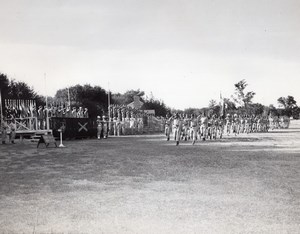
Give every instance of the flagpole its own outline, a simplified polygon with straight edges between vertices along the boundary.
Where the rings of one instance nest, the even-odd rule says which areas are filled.
[[[49,123],[48,108],[47,93],[46,77],[46,73],[44,73],[45,88],[45,90],[46,98],[45,96],[46,102],[46,129],[49,130]]]
[[[111,113],[110,112],[110,92],[109,81],[108,84],[108,116],[110,119],[111,114],[110,116]]]
[[[70,91],[68,86],[68,102],[69,106],[71,106],[70,97]]]

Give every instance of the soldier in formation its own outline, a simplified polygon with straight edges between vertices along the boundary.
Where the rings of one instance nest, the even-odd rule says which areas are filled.
[[[194,145],[198,139],[204,141],[207,139],[213,139],[222,138],[224,134],[237,136],[239,134],[247,134],[254,133],[267,132],[271,129],[282,128],[287,128],[289,125],[289,118],[285,117],[278,118],[273,116],[268,116],[270,117],[259,115],[258,116],[252,115],[253,116],[245,115],[239,115],[236,113],[231,114],[227,114],[225,118],[215,115],[208,116],[204,113],[203,113],[196,117],[193,113],[190,117],[187,115],[180,115],[177,113],[172,116],[173,117],[166,116],[165,127],[165,133],[168,142],[170,139],[170,135],[172,134],[177,146],[181,140],[192,140],[192,144]]]

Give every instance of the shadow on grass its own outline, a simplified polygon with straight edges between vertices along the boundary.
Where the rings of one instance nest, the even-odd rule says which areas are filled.
[[[263,140],[259,138],[247,137],[240,137],[236,136],[238,137],[222,138],[222,142],[257,142]]]
[[[274,130],[276,131],[272,130],[274,131],[270,131],[267,133],[278,133],[276,134],[285,133],[300,133],[300,130],[294,131],[289,131],[285,130],[279,131],[281,130]],[[300,129],[298,128],[293,128],[296,129]]]

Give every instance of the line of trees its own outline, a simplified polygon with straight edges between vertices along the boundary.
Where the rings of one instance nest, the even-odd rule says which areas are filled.
[[[263,115],[284,116],[292,117],[295,119],[299,119],[300,112],[300,108],[297,103],[293,96],[281,97],[278,98],[277,101],[279,105],[279,108],[277,108],[273,105],[265,106],[259,103],[253,103],[253,99],[256,93],[252,91],[245,91],[248,85],[244,79],[234,84],[235,90],[234,94],[229,98],[222,98],[222,101],[218,104],[216,100],[210,100],[207,108],[188,108],[180,112],[187,114],[191,114],[193,113],[197,115],[201,113],[206,113],[209,115],[215,114],[219,115],[222,111],[224,105],[226,112],[231,114],[236,113],[243,115]],[[173,110],[176,111],[181,111],[179,110]]]
[[[32,87],[28,87],[30,86],[24,82],[13,80],[15,79],[8,79],[7,75],[2,73],[0,73],[0,85],[2,97],[4,99],[23,99],[27,100],[32,99],[36,100],[37,105],[44,105],[45,103],[45,97],[42,96],[37,94]]]
[[[120,93],[110,93],[99,86],[83,85],[75,85],[68,88],[58,89],[54,97],[48,97],[48,102],[58,105],[64,104],[66,106],[70,99],[71,106],[79,107],[80,106],[88,108],[90,116],[94,117],[100,114],[106,113],[108,108],[108,98],[110,95],[110,104],[126,105],[134,101],[134,96],[139,96],[141,101],[144,103],[142,109],[154,109],[157,116],[164,116],[168,113],[176,112],[188,114],[192,114],[193,113],[197,115],[204,112],[208,114],[215,114],[219,115],[222,110],[224,105],[227,113],[233,113],[253,115],[266,115],[270,114],[275,115],[284,115],[298,119],[300,112],[300,108],[293,96],[280,97],[276,100],[281,108],[277,108],[273,105],[265,106],[259,103],[253,103],[255,92],[245,90],[248,86],[246,80],[242,80],[234,84],[235,90],[231,98],[222,98],[223,103],[219,103],[215,100],[210,100],[208,106],[203,108],[189,108],[182,110],[171,109],[161,100],[156,99],[151,93],[150,98],[146,96],[144,91],[138,90],[129,90],[122,94]],[[30,87],[24,82],[17,81],[13,79],[9,79],[6,74],[0,73],[0,86],[3,99],[35,99],[38,105],[45,105],[45,97],[36,93],[32,87]]]

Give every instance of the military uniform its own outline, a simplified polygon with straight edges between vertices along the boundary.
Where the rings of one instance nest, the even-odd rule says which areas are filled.
[[[176,145],[179,145],[180,138],[181,134],[182,126],[182,122],[178,114],[177,114],[173,122],[173,126],[174,140],[176,141]]]
[[[9,127],[6,121],[7,120],[2,120],[1,123],[1,132],[2,144],[6,144],[7,132]]]
[[[200,134],[202,136],[202,140],[205,140],[206,139],[208,124],[208,118],[206,116],[202,116],[201,119]]]
[[[105,140],[108,136],[108,121],[106,120],[106,116],[103,116],[103,122],[102,120],[103,126],[102,125],[103,129],[103,137]]]
[[[168,142],[170,138],[171,128],[171,118],[169,118],[168,115],[165,123],[165,134],[167,138],[167,140]]]
[[[133,115],[132,115],[130,119],[130,127],[132,136],[134,134],[136,134],[136,130],[135,132],[136,128],[136,120]]]
[[[102,122],[100,116],[97,116],[96,125],[97,123],[97,139],[99,139],[100,141],[102,130]]]
[[[193,114],[190,122],[190,137],[192,140],[193,144],[195,144],[197,138],[198,124],[198,119],[194,117],[194,116]]]
[[[13,144],[15,144],[14,139],[15,141],[16,133],[16,125],[15,120],[11,120],[13,121],[9,124],[10,131],[9,134],[10,138],[10,142]]]

